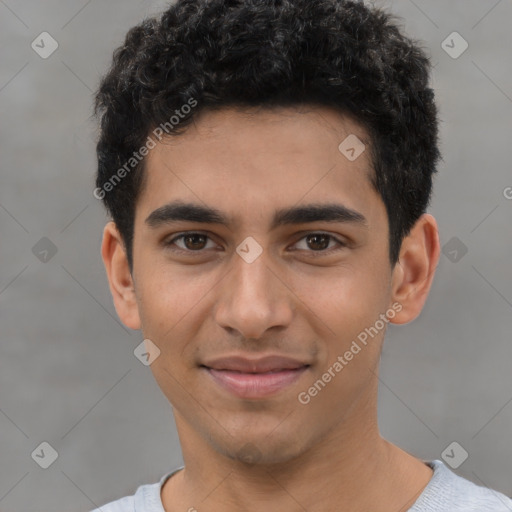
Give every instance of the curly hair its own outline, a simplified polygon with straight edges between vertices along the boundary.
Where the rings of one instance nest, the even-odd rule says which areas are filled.
[[[169,136],[179,136],[202,109],[262,107],[267,108],[307,105],[327,106],[356,120],[367,132],[371,141],[372,185],[381,197],[386,208],[389,226],[389,257],[392,267],[397,262],[402,241],[430,203],[433,176],[439,158],[437,110],[433,90],[429,87],[430,61],[418,43],[401,33],[397,18],[384,10],[351,0],[178,0],[160,16],[148,19],[128,31],[123,45],[115,50],[111,67],[102,79],[95,98],[95,114],[100,120],[100,133],[97,148],[98,167],[96,186],[123,239],[129,264],[133,268],[132,248],[136,200],[144,184],[144,158],[114,186],[107,187],[110,179],[144,144],[152,130],[166,122],[193,98],[197,106],[182,115],[173,130],[165,130]]]

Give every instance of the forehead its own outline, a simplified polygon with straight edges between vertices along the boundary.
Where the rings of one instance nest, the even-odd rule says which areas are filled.
[[[222,208],[234,219],[238,215],[262,216],[267,209],[270,216],[279,207],[299,203],[342,203],[355,210],[371,208],[371,204],[363,204],[379,199],[370,183],[372,170],[369,147],[370,142],[364,129],[353,120],[326,107],[309,107],[298,110],[294,108],[283,108],[271,110],[251,109],[240,111],[229,108],[217,111],[202,111],[181,135],[164,137],[148,154],[145,165],[145,184],[138,201],[138,217],[149,215],[154,209],[174,200],[205,204]],[[346,140],[360,154],[353,160],[354,151],[346,153]]]
[[[249,154],[262,151],[266,154],[280,152],[290,156],[296,153],[309,154],[319,149],[329,152],[337,148],[349,135],[356,136],[366,144],[371,143],[365,130],[354,118],[328,107],[308,105],[299,107],[251,108],[237,109],[233,107],[228,107],[218,110],[204,109],[197,114],[184,132],[178,135],[168,135],[161,139],[159,146],[160,152],[167,147],[185,150],[191,146],[201,145],[208,149],[212,144],[219,147],[228,146],[231,154]]]

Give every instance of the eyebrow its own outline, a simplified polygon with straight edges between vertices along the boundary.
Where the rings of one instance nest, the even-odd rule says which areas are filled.
[[[275,211],[271,226],[271,231],[280,226],[298,224],[318,222],[318,221],[352,223],[368,228],[368,222],[364,215],[341,204],[333,203],[325,204],[309,204],[304,206],[279,209]],[[233,223],[233,219],[219,210],[212,207],[204,206],[192,203],[185,203],[181,201],[174,201],[156,209],[146,218],[145,223],[152,228],[157,228],[164,225],[179,221],[193,222],[211,224],[218,224],[230,227]]]

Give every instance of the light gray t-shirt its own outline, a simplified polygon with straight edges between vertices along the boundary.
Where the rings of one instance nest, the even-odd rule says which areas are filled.
[[[426,462],[434,471],[433,476],[422,493],[408,512],[512,512],[512,499],[499,492],[476,484],[455,474],[440,460]],[[160,495],[161,488],[167,479],[185,466],[182,466],[163,476],[158,483],[143,485],[139,486],[134,495],[124,497],[95,509],[90,512],[165,512]]]

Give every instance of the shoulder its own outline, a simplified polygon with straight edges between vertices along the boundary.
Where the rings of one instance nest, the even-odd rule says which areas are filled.
[[[90,512],[135,512],[135,495],[131,495],[122,498],[105,504],[100,507],[93,510]],[[142,486],[138,488],[137,493],[142,488],[146,486]]]
[[[184,465],[162,476],[159,482],[151,484],[140,485],[133,495],[123,497],[100,506],[89,512],[165,512],[162,503],[160,494],[162,487],[166,480],[184,467]]]
[[[435,471],[431,480],[409,512],[512,512],[512,499],[499,492],[489,488],[478,485],[454,473],[440,460],[435,460],[427,464]]]

